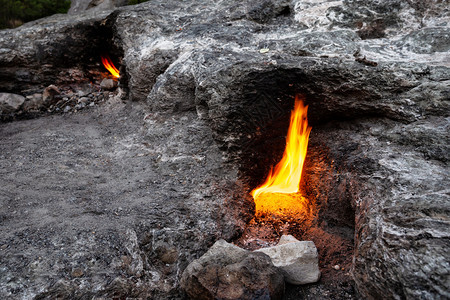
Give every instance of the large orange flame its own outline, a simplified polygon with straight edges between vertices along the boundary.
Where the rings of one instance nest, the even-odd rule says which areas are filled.
[[[119,71],[114,65],[109,57],[109,56],[105,55],[107,56],[101,56],[101,58],[102,62],[105,67],[115,78],[119,78],[120,77],[120,73]]]
[[[273,170],[271,169],[265,182],[260,186],[251,192],[256,204],[256,215],[263,213],[261,212],[278,213],[282,211],[285,213],[290,211],[294,213],[299,211],[301,204],[301,196],[295,196],[291,197],[279,194],[291,194],[298,193],[301,176],[307,150],[309,135],[312,128],[308,126],[307,115],[307,106],[305,107],[303,103],[303,99],[297,95],[295,101],[294,109],[291,114],[290,124],[286,140],[286,147],[281,161],[277,164]]]

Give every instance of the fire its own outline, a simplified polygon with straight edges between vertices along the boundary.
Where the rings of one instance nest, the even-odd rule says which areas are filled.
[[[120,77],[120,73],[119,71],[114,65],[109,57],[110,56],[104,55],[106,56],[101,56],[101,58],[102,62],[105,67],[115,78],[119,78]]]
[[[304,210],[305,208],[304,198],[298,194],[302,171],[307,151],[308,140],[311,129],[308,125],[307,116],[307,106],[304,106],[302,98],[297,95],[295,101],[294,109],[291,114],[290,124],[286,140],[286,147],[281,160],[273,169],[271,169],[265,182],[260,186],[251,192],[256,204],[256,216],[262,213],[287,214],[295,214]]]

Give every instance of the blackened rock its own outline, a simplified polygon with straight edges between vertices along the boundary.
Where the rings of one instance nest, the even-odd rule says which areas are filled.
[[[188,265],[182,276],[181,285],[191,299],[282,299],[284,292],[284,279],[281,271],[274,267],[269,257],[262,253],[251,252],[240,248],[223,240],[219,240],[201,257]]]
[[[247,15],[250,20],[261,23],[267,23],[272,19],[280,15],[285,14],[290,14],[290,1],[282,0],[283,1],[277,0],[264,0],[262,1],[253,1],[249,3],[247,10]]]

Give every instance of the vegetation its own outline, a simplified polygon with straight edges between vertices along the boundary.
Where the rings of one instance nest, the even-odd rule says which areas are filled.
[[[0,0],[0,29],[20,26],[22,23],[58,13],[66,13],[70,6],[70,0]]]

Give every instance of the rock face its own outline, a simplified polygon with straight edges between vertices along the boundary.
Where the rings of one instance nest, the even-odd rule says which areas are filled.
[[[156,283],[140,290],[152,291],[154,298],[180,294],[177,279],[186,264],[218,238],[236,235],[239,225],[228,230],[220,220],[226,217],[232,223],[242,219],[236,211],[223,214],[224,197],[240,203],[232,193],[244,194],[263,179],[274,159],[281,151],[294,93],[304,93],[309,107],[309,118],[313,127],[307,166],[305,172],[306,190],[320,205],[319,221],[330,228],[344,226],[355,229],[355,249],[352,273],[358,290],[364,298],[448,298],[449,240],[449,106],[450,62],[449,24],[450,14],[445,1],[275,1],[173,1],[153,0],[134,7],[124,7],[112,12],[52,17],[11,30],[0,30],[0,90],[28,96],[37,93],[72,68],[83,69],[98,64],[98,54],[105,44],[122,61],[121,82],[131,100],[145,101],[151,112],[146,120],[159,129],[147,139],[169,142],[168,133],[176,127],[176,139],[194,134],[195,140],[186,137],[185,150],[178,152],[169,147],[156,154],[154,164],[162,173],[154,177],[165,178],[172,185],[152,184],[152,188],[162,192],[156,203],[163,203],[164,191],[180,184],[194,166],[190,161],[200,159],[204,140],[199,131],[208,131],[208,144],[217,151],[202,167],[225,179],[213,183],[231,187],[220,189],[221,193],[204,192],[201,187],[209,182],[210,173],[195,169],[200,179],[173,193],[180,203],[185,203],[182,209],[173,204],[171,208],[191,211],[190,221],[176,213],[180,229],[169,226],[165,220],[170,210],[164,209],[156,217],[161,223],[148,223],[130,244],[131,259],[130,272],[153,278]],[[169,287],[160,279],[164,265],[141,262],[140,257],[156,257],[173,262],[176,253],[183,253],[165,277],[174,285]],[[13,290],[22,295],[39,292],[39,285],[21,283],[2,292],[8,297]],[[87,281],[105,289],[108,281],[84,275]],[[64,275],[48,272],[50,266],[43,266],[43,272],[57,282]],[[27,278],[28,271],[9,272],[8,278]],[[84,283],[73,280],[70,284],[72,290],[83,290]],[[191,207],[194,198],[208,208],[203,213],[200,205]],[[126,286],[130,283],[118,275],[117,286]],[[11,253],[3,264],[15,265]],[[179,174],[177,182],[169,178],[171,174]],[[56,286],[46,286],[47,291],[56,292]],[[187,247],[181,239],[196,248]],[[229,182],[245,182],[235,186]]]
[[[219,240],[201,257],[188,265],[182,276],[181,285],[191,299],[282,299],[284,292],[284,279],[282,273],[278,269],[274,267],[269,257],[265,254],[252,252],[242,249],[223,240]]]
[[[271,259],[274,265],[282,270],[285,278],[286,282],[297,285],[317,282],[320,277],[320,273],[318,263],[318,256],[316,247],[312,241],[298,241],[292,236],[283,235],[280,240],[277,246],[258,249],[256,252],[261,252],[267,254]]]

